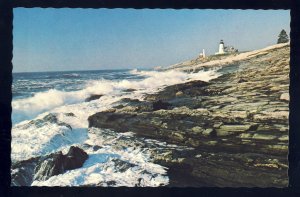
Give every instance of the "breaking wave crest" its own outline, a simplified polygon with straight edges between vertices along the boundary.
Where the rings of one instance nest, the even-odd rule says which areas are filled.
[[[131,89],[138,90],[144,93],[150,93],[157,90],[158,88],[179,83],[182,83],[189,80],[199,80],[208,81],[219,76],[216,70],[202,71],[190,74],[178,71],[167,71],[163,72],[155,71],[143,71],[133,70],[129,72],[134,75],[139,75],[146,78],[139,80],[106,80],[100,80],[88,81],[83,89],[76,91],[66,92],[55,89],[51,89],[45,92],[41,92],[34,94],[31,98],[17,99],[12,102],[13,111],[12,118],[14,124],[22,121],[31,119],[35,117],[39,114],[65,105],[81,103],[88,97],[94,94],[109,95],[113,95],[117,96],[121,94],[122,90]]]

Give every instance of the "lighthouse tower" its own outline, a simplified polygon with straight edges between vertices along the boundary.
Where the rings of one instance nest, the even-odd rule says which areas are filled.
[[[202,57],[205,58],[206,57],[205,50],[204,48],[202,52]]]
[[[219,49],[218,54],[224,54],[225,53],[224,48],[224,44],[223,40],[221,40],[219,45]]]

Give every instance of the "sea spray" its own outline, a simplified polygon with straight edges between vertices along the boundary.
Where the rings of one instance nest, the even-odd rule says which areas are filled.
[[[58,186],[94,185],[109,186],[107,183],[115,183],[111,186],[136,186],[137,183],[141,186],[152,186],[167,185],[169,180],[166,175],[166,171],[163,166],[151,163],[148,150],[138,149],[131,147],[124,149],[115,149],[114,144],[121,135],[128,135],[126,134],[117,134],[111,130],[112,135],[117,135],[107,144],[101,144],[102,134],[99,130],[97,135],[91,135],[91,131],[88,127],[88,123],[87,118],[92,114],[109,109],[115,105],[123,98],[142,99],[144,94],[149,93],[154,93],[163,87],[193,80],[199,80],[208,81],[219,76],[215,69],[196,73],[187,73],[175,71],[157,72],[159,71],[132,71],[131,74],[143,77],[140,79],[132,79],[110,80],[103,79],[95,80],[88,80],[82,90],[66,92],[60,90],[52,89],[45,92],[36,93],[33,97],[22,99],[17,99],[13,101],[13,117],[15,125],[12,130],[12,161],[19,161],[59,151],[66,151],[70,145],[76,145],[83,148],[85,144],[89,144],[89,146],[104,145],[98,151],[88,148],[83,149],[91,156],[82,168],[66,172],[64,174],[52,177],[46,181],[35,181],[32,185],[41,186],[45,185],[50,186],[60,185]],[[134,165],[125,172],[119,172],[113,160],[115,156],[125,162],[129,162]],[[40,124],[32,124],[32,120],[37,120],[42,119],[50,113],[54,114],[58,121],[70,126],[71,127],[45,121]],[[100,99],[89,102],[83,102],[91,94],[104,94]],[[127,89],[132,89],[135,91],[129,92],[123,91]],[[107,160],[102,159],[106,154]],[[98,180],[102,180],[101,184]],[[136,180],[144,180],[139,182]]]
[[[82,90],[68,92],[54,89],[47,90],[49,91],[35,93],[32,97],[14,100],[12,103],[13,110],[12,117],[13,124],[20,122],[24,120],[29,120],[35,117],[39,114],[61,106],[72,104],[81,103],[90,95],[94,94],[111,95],[120,96],[122,90],[131,89],[139,90],[144,93],[150,93],[156,91],[161,87],[184,82],[188,80],[199,80],[208,81],[219,76],[216,70],[202,71],[195,73],[188,74],[183,72],[175,71],[157,72],[159,71],[137,71],[135,70],[130,72],[132,74],[145,76],[146,78],[139,80],[130,80],[126,79],[120,80],[107,80],[103,79],[97,80],[88,80]]]

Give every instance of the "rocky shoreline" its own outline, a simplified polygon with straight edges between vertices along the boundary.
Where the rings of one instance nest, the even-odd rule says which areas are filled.
[[[226,58],[222,57],[225,63],[219,71],[223,75],[208,82],[199,80],[189,81],[185,83],[168,86],[153,94],[147,94],[141,99],[124,98],[114,103],[114,107],[94,114],[88,117],[89,126],[76,132],[86,132],[87,140],[74,146],[67,145],[65,151],[55,151],[22,160],[13,161],[11,170],[12,180],[12,186],[18,186],[43,185],[43,182],[83,167],[88,168],[88,163],[95,158],[94,153],[108,146],[113,154],[107,161],[103,160],[99,165],[102,170],[108,169],[108,173],[125,173],[135,168],[135,177],[129,185],[134,186],[200,187],[286,187],[288,183],[288,136],[289,96],[288,92],[289,84],[289,45],[284,44],[258,53],[249,52],[253,56],[236,61],[232,64],[228,64]],[[55,125],[69,132],[76,130],[71,125],[60,120],[55,113],[50,113],[42,118],[35,119],[18,126],[24,128],[30,127],[37,128],[49,125]],[[127,185],[115,178],[109,178],[85,184],[78,184],[82,186],[118,186]],[[142,163],[114,156],[128,152],[133,153],[143,153]],[[93,102],[104,96],[99,94],[86,98],[85,103]],[[76,118],[74,112],[65,112],[65,117]],[[156,165],[158,170],[152,170],[146,167],[149,162],[152,167]],[[192,72],[187,66],[180,68],[187,72]],[[105,156],[106,152],[97,152],[98,156]],[[66,137],[62,134],[57,134],[57,139]],[[136,89],[129,89],[124,92],[134,92]],[[194,72],[204,68],[197,67]],[[204,63],[210,65],[209,61]]]
[[[286,187],[288,183],[287,171],[288,167],[288,118],[289,110],[288,106],[289,70],[289,46],[285,46],[271,49],[264,53],[245,59],[233,62],[238,66],[237,71],[225,74],[220,77],[209,82],[195,81],[169,86],[157,93],[146,95],[143,100],[124,99],[115,107],[107,111],[96,113],[88,118],[89,127],[108,129],[118,132],[133,132],[138,137],[157,140],[180,146],[185,146],[191,148],[184,151],[173,151],[160,152],[153,151],[152,158],[153,162],[168,167],[168,175],[170,179],[169,186],[183,187],[188,186],[196,187],[201,186],[236,187]]]

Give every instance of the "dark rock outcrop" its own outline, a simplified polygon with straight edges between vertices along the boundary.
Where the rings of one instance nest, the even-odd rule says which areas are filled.
[[[81,149],[77,147],[71,146],[67,154],[63,155],[61,151],[56,153],[49,154],[49,155],[32,158],[28,159],[29,160],[20,161],[13,163],[11,168],[12,170],[11,175],[12,173],[12,186],[30,186],[34,180],[46,180],[52,176],[64,173],[68,170],[70,170],[82,167],[83,164],[88,157],[87,153],[86,153]]]
[[[138,99],[123,98],[117,103],[120,103],[120,105],[118,105],[114,108],[126,111],[138,111],[142,112],[147,111],[153,111],[153,104],[151,102],[147,102],[141,101]]]
[[[56,175],[61,174],[66,170],[64,168],[65,164],[64,157],[61,151],[57,153],[54,153],[47,156],[38,163],[35,169],[34,174],[34,180],[46,180],[52,176]]]
[[[243,83],[248,81],[242,78],[241,77],[238,81],[238,83]]]
[[[102,97],[104,95],[94,94],[92,95],[90,95],[87,99],[86,97],[85,102],[89,102],[93,100],[96,100]]]
[[[125,92],[132,92],[136,91],[136,89],[131,88],[123,90]]]
[[[64,173],[65,171],[74,169],[82,167],[83,164],[88,157],[87,153],[86,153],[81,149],[77,147],[71,146],[67,154],[63,156],[62,152],[51,154],[46,157],[41,161],[38,163],[35,169],[35,173],[34,180],[46,180],[52,176]]]
[[[158,101],[153,102],[153,109],[154,111],[162,109],[168,109],[171,105],[169,103],[161,101],[162,100],[158,100]]]
[[[71,146],[68,152],[65,156],[65,170],[70,170],[82,167],[83,163],[88,159],[88,154],[84,151],[78,147],[74,146]]]
[[[70,113],[65,113],[63,114],[69,117],[75,117],[75,114],[72,112],[68,112]]]
[[[38,158],[33,158],[26,160],[13,163],[11,167],[11,185],[14,186],[30,186],[33,181],[34,171],[35,167],[37,164],[40,158],[41,157],[36,157]]]
[[[176,98],[176,93],[178,97],[178,93],[180,92],[183,94],[191,97],[192,96],[203,95],[205,94],[204,89],[201,89],[201,87],[204,87],[208,85],[209,83],[203,81],[197,80],[193,81],[191,81],[186,83],[178,84],[173,85],[165,87],[163,90],[155,94],[152,94],[146,95],[145,100],[148,101],[159,101],[157,100],[165,101],[170,100]]]

